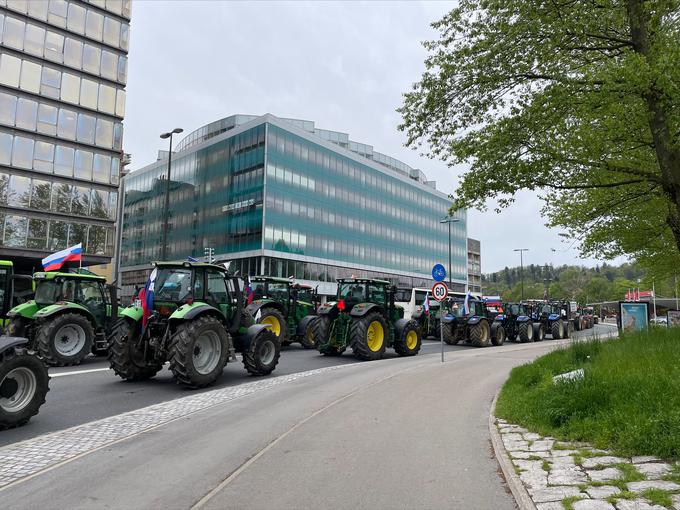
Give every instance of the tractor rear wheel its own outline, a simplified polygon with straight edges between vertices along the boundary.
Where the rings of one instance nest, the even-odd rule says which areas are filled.
[[[271,332],[276,336],[277,336],[281,345],[289,345],[292,343],[288,337],[288,326],[285,318],[282,312],[275,308],[271,307],[265,307],[260,310],[260,317],[257,323],[268,325]]]
[[[169,357],[170,369],[175,377],[177,383],[190,388],[201,388],[214,383],[221,374],[227,362],[229,351],[229,339],[228,334],[223,325],[216,317],[203,315],[193,320],[187,321],[179,325],[170,339]]]
[[[394,351],[400,356],[414,356],[419,352],[422,342],[422,337],[420,327],[416,321],[411,320],[406,325],[401,332],[399,338],[396,338],[394,344]]]
[[[138,344],[140,333],[140,323],[121,317],[115,324],[109,338],[109,347],[108,357],[111,367],[116,375],[127,381],[140,381],[148,379],[156,375],[163,368],[161,363],[150,363],[145,360],[143,345]]]
[[[555,321],[554,321],[551,326],[551,334],[553,339],[560,339],[564,337],[564,325],[563,321],[560,319]]]
[[[261,376],[270,374],[274,370],[278,363],[280,355],[280,342],[276,335],[271,331],[267,329],[262,329],[253,337],[247,350],[243,352],[243,363],[246,370],[252,375]]]
[[[473,346],[480,347],[485,347],[489,345],[491,337],[490,330],[490,326],[486,320],[482,320],[476,324],[474,324],[469,326],[469,338],[470,342]]]
[[[45,398],[49,388],[49,379],[47,367],[39,357],[33,354],[29,354],[23,349],[11,348],[0,355],[0,430],[21,426],[28,422],[30,418],[38,413],[41,405],[45,403]]]
[[[530,321],[526,321],[519,324],[518,329],[518,335],[520,343],[526,343],[534,341],[534,330],[533,325]]]
[[[442,324],[440,321],[440,325],[443,329],[443,339],[446,344],[451,345],[455,345],[459,343],[460,337],[456,333],[456,324],[453,322]]]
[[[313,334],[317,350],[322,354],[328,356],[339,356],[343,354],[346,348],[345,346],[340,347],[331,344],[329,338],[332,321],[331,316],[323,315],[312,321],[312,326]]]
[[[37,350],[49,365],[62,366],[79,364],[91,351],[94,337],[94,330],[89,320],[80,314],[72,313],[63,313],[39,325],[36,337]]]
[[[376,360],[381,359],[384,355],[386,347],[387,333],[387,325],[383,315],[377,312],[373,312],[361,317],[353,318],[350,328],[350,344],[356,358],[367,361]]]
[[[313,323],[316,321],[311,320],[307,322],[302,336],[300,336],[300,343],[304,349],[312,349],[316,348],[316,338],[314,334]]]
[[[506,333],[504,328],[502,324],[494,323],[491,327],[491,343],[495,346],[499,346],[503,345],[506,338]]]

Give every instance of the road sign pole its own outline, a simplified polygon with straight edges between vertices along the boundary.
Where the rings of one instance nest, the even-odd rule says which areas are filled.
[[[443,324],[443,320],[445,312],[445,308],[443,302],[440,308],[440,333],[441,355],[441,363],[444,363],[444,345]]]

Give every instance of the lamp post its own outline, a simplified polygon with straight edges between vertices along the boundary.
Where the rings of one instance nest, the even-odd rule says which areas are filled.
[[[169,138],[169,145],[168,162],[166,182],[164,214],[164,222],[162,234],[162,246],[161,259],[165,262],[167,255],[167,235],[169,219],[169,204],[170,186],[171,170],[172,148],[172,138],[173,134],[178,134],[183,132],[183,128],[176,128],[171,131],[160,135],[161,140]]]
[[[512,251],[519,252],[520,252],[521,274],[521,301],[524,301],[524,293],[523,272],[523,252],[528,251],[530,250],[528,249],[523,248],[519,249],[515,249]]]
[[[459,218],[455,218],[450,215],[439,221],[442,223],[446,223],[448,226],[448,264],[449,286],[450,291],[452,287],[452,259],[451,236],[451,223],[456,223],[462,220]]]

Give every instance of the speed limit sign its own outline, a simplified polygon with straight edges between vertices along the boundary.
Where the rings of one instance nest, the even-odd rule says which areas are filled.
[[[445,283],[441,282],[436,282],[433,286],[431,290],[433,296],[436,300],[441,302],[447,298],[448,294],[448,289]]]

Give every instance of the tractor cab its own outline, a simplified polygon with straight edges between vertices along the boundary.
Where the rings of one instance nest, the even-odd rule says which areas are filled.
[[[3,330],[8,321],[8,312],[14,307],[31,299],[33,295],[33,285],[31,276],[25,275],[18,275],[14,273],[12,261],[0,261],[0,330]]]

